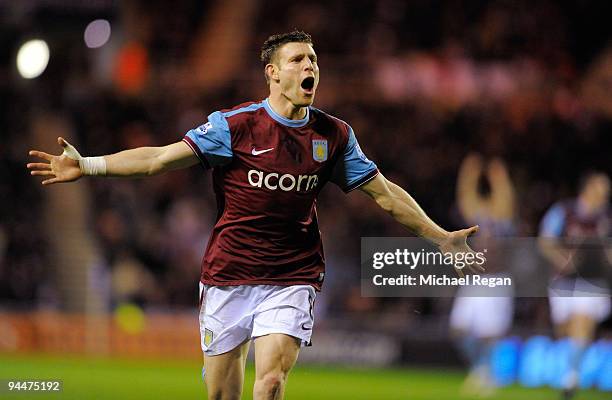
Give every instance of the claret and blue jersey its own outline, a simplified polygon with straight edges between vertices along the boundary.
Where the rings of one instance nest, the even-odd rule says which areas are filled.
[[[612,213],[608,207],[590,215],[583,212],[577,200],[566,200],[554,204],[546,213],[540,225],[540,236],[551,238],[566,237],[607,237],[612,231],[611,220],[612,222]]]
[[[379,173],[376,165],[366,157],[360,149],[352,129],[348,124],[313,107],[309,107],[303,120],[290,120],[274,112],[267,99],[260,102],[246,103],[233,108],[212,113],[205,124],[188,132],[183,139],[193,150],[206,168],[212,168],[215,194],[217,198],[218,217],[203,259],[201,280],[204,284],[215,285],[269,284],[276,285],[309,284],[320,290],[324,275],[324,254],[316,215],[316,197],[328,180],[348,192],[373,179]]]

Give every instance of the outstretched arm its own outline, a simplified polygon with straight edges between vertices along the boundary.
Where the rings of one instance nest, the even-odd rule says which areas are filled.
[[[512,220],[514,216],[515,206],[515,197],[514,188],[505,164],[500,158],[494,158],[489,164],[487,172],[488,179],[491,187],[491,213],[494,218],[502,220]]]
[[[477,153],[472,153],[467,156],[462,163],[459,170],[456,193],[459,210],[464,220],[470,223],[475,220],[476,214],[479,210],[482,213],[487,212],[487,202],[478,194],[478,181],[482,173],[483,165],[482,159]]]
[[[473,226],[469,228],[457,231],[449,232],[445,230],[431,220],[413,198],[402,188],[386,179],[380,172],[375,178],[361,187],[362,190],[375,200],[378,205],[392,216],[397,221],[413,232],[437,245],[442,252],[449,252],[453,253],[462,252],[472,252],[466,241],[467,237],[478,231],[478,226]],[[481,267],[471,265],[470,268],[474,269],[483,270]],[[461,271],[457,269],[458,275],[463,275]]]
[[[122,151],[115,154],[98,157],[82,157],[74,147],[61,137],[57,141],[64,151],[61,155],[52,155],[41,151],[31,150],[28,155],[41,158],[47,162],[28,163],[27,167],[32,170],[30,174],[47,177],[42,183],[45,185],[57,183],[74,181],[85,175],[94,175],[126,177],[152,176],[176,169],[188,167],[199,162],[198,158],[187,144],[183,142],[177,142],[166,146],[156,147],[143,147]]]

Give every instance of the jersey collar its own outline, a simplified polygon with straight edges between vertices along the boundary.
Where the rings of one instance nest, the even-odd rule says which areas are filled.
[[[283,125],[290,127],[296,128],[305,126],[309,120],[309,115],[310,107],[306,107],[306,114],[304,118],[299,120],[294,120],[286,118],[275,112],[270,105],[267,97],[263,103],[265,109],[271,118]]]

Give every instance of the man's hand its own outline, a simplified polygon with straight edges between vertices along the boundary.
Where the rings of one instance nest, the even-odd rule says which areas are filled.
[[[57,156],[40,151],[34,150],[29,151],[29,155],[43,159],[49,162],[35,163],[28,163],[26,168],[31,169],[31,175],[35,175],[51,177],[42,181],[43,186],[56,183],[69,182],[77,180],[83,175],[79,166],[78,153],[67,141],[60,137],[57,140],[60,146],[65,150],[71,148],[75,150],[78,159],[69,157],[65,152]]]
[[[461,253],[467,254],[468,253],[474,253],[467,243],[467,238],[475,233],[480,229],[477,225],[466,229],[450,232],[446,240],[439,244],[439,249],[443,254],[450,253],[454,254]],[[474,273],[485,271],[484,267],[478,265],[474,263],[466,263],[466,266]],[[463,268],[459,268],[455,267],[456,272],[460,277],[464,277]]]
[[[411,196],[399,186],[387,180],[381,173],[373,179],[359,188],[373,198],[381,208],[390,213],[394,219],[418,235],[436,244],[442,253],[450,253],[454,255],[458,253],[474,254],[473,250],[467,245],[467,237],[477,232],[479,228],[478,226],[452,232],[447,232],[430,219]],[[473,263],[465,262],[466,266],[474,272],[483,272],[484,268]],[[460,277],[464,276],[462,268],[454,268]]]

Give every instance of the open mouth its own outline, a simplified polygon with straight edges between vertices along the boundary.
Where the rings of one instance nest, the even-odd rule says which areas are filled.
[[[301,84],[301,88],[307,93],[312,93],[313,91],[315,81],[314,77],[308,77],[304,79]]]

